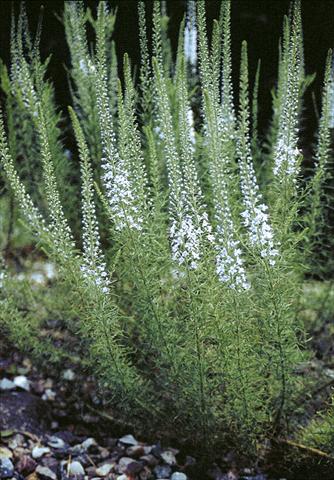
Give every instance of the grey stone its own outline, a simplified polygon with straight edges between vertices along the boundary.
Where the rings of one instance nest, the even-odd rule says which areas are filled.
[[[75,374],[72,369],[68,369],[63,372],[63,379],[69,381],[73,381],[75,378]]]
[[[0,457],[0,477],[1,479],[10,478],[13,476],[14,472],[14,467],[12,462],[9,458],[5,457]]]
[[[64,449],[66,446],[65,441],[60,438],[56,436],[50,436],[47,443],[51,448],[58,449]]]
[[[38,475],[40,477],[45,478],[43,479],[57,480],[57,476],[50,468],[39,465],[36,469],[35,471]]]
[[[174,453],[168,450],[164,451],[160,454],[160,455],[162,459],[163,459],[165,463],[171,466],[176,465],[177,462],[175,457]]]
[[[100,466],[96,469],[96,475],[100,477],[104,477],[108,475],[110,473],[114,466],[114,464],[107,463]]]
[[[23,455],[20,459],[16,465],[16,470],[20,473],[26,476],[33,472],[38,464],[31,457],[27,455]]]
[[[134,435],[128,434],[119,439],[120,442],[126,445],[138,445],[138,441],[132,436]]]
[[[168,465],[157,465],[154,469],[154,473],[157,479],[161,479],[170,478],[172,471],[171,467]]]
[[[0,382],[0,390],[4,391],[7,390],[12,390],[16,388],[15,383],[12,381],[6,378],[3,378]]]
[[[32,456],[34,459],[38,459],[42,457],[44,455],[51,452],[49,447],[43,447],[35,446],[32,451]]]
[[[74,462],[69,463],[68,468],[69,474],[75,476],[80,476],[85,474],[84,468],[83,467],[80,462],[76,461],[72,461]]]
[[[38,436],[43,436],[47,430],[50,422],[51,415],[48,406],[39,397],[28,392],[22,391],[20,392],[5,392],[1,394],[1,405],[0,426],[0,430],[27,431]]]
[[[125,473],[127,469],[129,464],[131,464],[134,460],[131,458],[127,457],[123,457],[119,460],[118,469],[120,473]]]
[[[94,438],[87,438],[86,440],[81,443],[81,446],[84,451],[88,451],[90,448],[94,446],[94,447],[97,446],[97,443]]]
[[[184,473],[180,472],[174,472],[171,477],[171,480],[187,480],[187,476]]]

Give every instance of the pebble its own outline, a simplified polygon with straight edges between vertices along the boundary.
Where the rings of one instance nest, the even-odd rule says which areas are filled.
[[[26,391],[30,391],[30,382],[27,377],[23,375],[20,375],[15,377],[13,383],[14,381],[15,386],[22,389]]]
[[[34,459],[38,459],[42,457],[43,455],[51,452],[49,448],[47,447],[41,447],[35,446],[32,451],[32,456]]]
[[[129,480],[129,477],[127,475],[123,474],[119,476],[117,476],[116,480]]]
[[[174,465],[176,465],[177,462],[175,456],[172,451],[166,450],[160,454],[161,458],[163,459],[165,463],[171,466]]]
[[[63,379],[69,381],[73,381],[75,378],[75,374],[72,369],[68,369],[64,371],[62,377],[63,375]]]
[[[64,441],[60,438],[56,436],[50,436],[48,442],[47,442],[50,447],[56,449],[61,449],[65,448],[66,445]]]
[[[5,458],[9,458],[9,459],[13,457],[13,454],[11,450],[6,447],[0,447],[0,459]]]
[[[16,467],[17,471],[25,476],[28,475],[33,472],[36,468],[37,464],[31,457],[27,455],[23,455],[20,459],[16,465]]]
[[[48,388],[47,388],[42,396],[42,400],[50,401],[54,401],[56,398],[56,394],[52,389]]]
[[[23,435],[21,434],[17,434],[13,436],[8,443],[8,447],[13,450],[24,445],[22,444],[25,444],[25,439]]]
[[[161,479],[170,478],[172,471],[171,467],[168,465],[157,465],[154,469],[154,473],[157,479]]]
[[[57,480],[57,476],[56,475],[50,468],[39,465],[36,469],[35,471],[38,475],[40,477],[52,480]]]
[[[140,472],[142,471],[144,467],[143,463],[135,461],[132,461],[130,464],[129,463],[125,472],[127,475],[131,476],[131,478],[135,476]]]
[[[6,378],[3,378],[0,382],[0,390],[11,390],[16,388],[16,386],[14,382]]]
[[[157,465],[159,462],[157,458],[153,455],[152,454],[148,454],[143,456],[139,459],[145,461],[148,465],[153,467]]]
[[[184,473],[180,472],[174,472],[171,477],[171,480],[187,480],[187,476]]]
[[[103,477],[109,474],[112,469],[113,469],[114,465],[115,464],[111,464],[105,463],[107,464],[102,465],[96,469],[96,475],[100,477]]]
[[[126,455],[130,457],[137,458],[142,456],[146,453],[144,447],[143,447],[139,445],[134,445],[136,446],[131,446],[126,449]]]
[[[10,478],[13,476],[14,472],[14,467],[12,462],[9,458],[5,457],[0,457],[0,478],[3,479]]]
[[[125,472],[130,464],[135,461],[131,458],[127,457],[123,457],[119,460],[118,469],[120,473],[125,473]]]
[[[131,445],[133,446],[138,445],[138,441],[132,436],[134,435],[128,434],[119,439],[120,442],[126,445]]]
[[[80,444],[83,450],[87,451],[93,446],[97,446],[97,443],[94,438],[88,438]]]
[[[151,470],[147,467],[143,467],[145,468],[140,472],[139,477],[140,480],[148,480],[152,479],[152,474]]]
[[[68,467],[68,471],[70,475],[80,476],[81,475],[85,475],[85,472],[83,467],[80,462],[76,461],[72,461],[74,462],[69,463]]]

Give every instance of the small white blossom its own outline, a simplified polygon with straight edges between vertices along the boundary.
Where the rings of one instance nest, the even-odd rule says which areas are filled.
[[[271,265],[275,265],[275,258],[278,254],[278,250],[274,245],[273,231],[270,222],[267,205],[264,204],[258,184],[253,166],[249,138],[242,147],[238,141],[238,148],[237,148],[240,161],[240,171],[241,189],[243,197],[243,201],[245,209],[241,214],[244,225],[247,229],[250,244],[258,250],[261,257],[267,259]]]
[[[330,101],[329,99],[330,107],[330,117],[329,128],[334,128],[334,57],[333,55],[333,60],[331,72],[331,78],[329,86],[330,92]]]
[[[187,264],[190,269],[197,269],[198,265],[203,253],[203,243],[205,239],[209,241],[213,239],[211,225],[209,224],[206,212],[204,212],[200,217],[186,213],[182,219],[178,222],[175,218],[171,220],[170,235],[173,260],[180,265],[184,265]]]
[[[185,29],[184,34],[184,49],[185,57],[191,66],[195,69],[197,64],[197,38],[196,15],[196,9],[194,0],[188,0],[187,5],[187,17]]]
[[[187,111],[187,121],[189,129],[189,139],[192,147],[192,151],[194,150],[193,146],[195,145],[196,141],[194,123],[194,113],[192,109],[190,107]]]

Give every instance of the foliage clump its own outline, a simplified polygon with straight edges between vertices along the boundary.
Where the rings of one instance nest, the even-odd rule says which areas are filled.
[[[2,87],[6,94],[5,117],[0,123],[0,152],[5,181],[36,244],[58,265],[58,283],[68,288],[66,328],[75,335],[82,361],[97,374],[108,397],[121,414],[143,419],[148,411],[152,422],[168,429],[175,425],[196,440],[224,440],[225,435],[253,451],[258,440],[287,432],[297,401],[305,388],[297,367],[307,358],[304,327],[298,315],[305,273],[311,271],[310,261],[322,215],[322,188],[329,176],[332,79],[329,53],[325,75],[323,101],[313,175],[306,184],[302,180],[303,155],[300,149],[300,123],[303,95],[311,80],[304,72],[300,2],[294,1],[289,16],[285,18],[280,53],[277,85],[273,93],[273,117],[263,146],[257,130],[257,97],[259,69],[251,100],[246,41],[242,43],[238,105],[236,109],[232,81],[230,0],[223,0],[219,22],[214,23],[212,42],[208,41],[204,0],[189,1],[186,19],[181,25],[175,62],[168,38],[168,20],[163,2],[154,2],[152,46],[147,35],[144,2],[138,1],[139,35],[142,58],[139,77],[135,83],[129,56],[124,56],[124,79],[118,79],[115,47],[112,36],[116,16],[105,1],[98,2],[96,16],[80,2],[65,2],[64,25],[71,58],[69,71],[72,99],[69,115],[78,147],[72,163],[66,159],[52,85],[46,78],[47,62],[42,62],[38,54],[39,30],[32,44],[24,9],[12,31],[12,64],[9,74],[2,68]],[[1,273],[1,289],[8,292],[2,313],[3,324],[20,346],[21,323],[27,331],[26,341],[30,349],[41,351],[34,315],[23,315],[11,285],[15,279]],[[69,173],[77,168],[81,174],[81,215],[74,216],[78,187],[69,183]],[[35,161],[39,195],[33,188],[34,177],[23,173]],[[87,21],[96,33],[94,47],[90,48],[87,37]],[[51,342],[48,352],[55,356]]]

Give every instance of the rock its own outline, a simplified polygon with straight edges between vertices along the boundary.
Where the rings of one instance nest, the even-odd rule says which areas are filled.
[[[130,445],[135,446],[133,445],[138,445],[138,441],[132,436],[134,435],[128,434],[119,439],[120,442],[126,445]]]
[[[174,453],[168,450],[166,450],[160,454],[161,458],[163,459],[165,463],[171,466],[176,465],[177,462],[175,457]]]
[[[50,468],[39,465],[36,469],[35,471],[38,475],[41,478],[49,480],[57,480],[57,476]]]
[[[96,447],[97,445],[97,443],[94,438],[87,438],[86,440],[81,443],[81,446],[84,451],[88,451],[92,447]]]
[[[259,474],[260,475],[250,476],[242,476],[242,480],[268,480],[268,479],[267,475]]]
[[[145,455],[141,457],[140,456],[140,460],[142,460],[146,462],[149,466],[153,467],[157,465],[158,465],[159,461],[158,460],[154,455],[150,454],[146,455]]]
[[[11,450],[9,448],[5,447],[0,447],[0,459],[3,458],[9,458],[9,459],[13,458],[13,454]]]
[[[61,438],[66,444],[73,445],[77,444],[82,441],[82,437],[76,435],[70,431],[67,430],[63,431],[57,431],[53,434],[59,438]]]
[[[21,447],[17,447],[13,452],[14,459],[17,461],[19,461],[24,455],[28,455],[28,457],[31,453],[31,451],[29,449]]]
[[[131,446],[126,449],[126,455],[130,457],[137,458],[138,458],[146,453],[144,448],[143,447],[139,445],[134,445],[136,446]]]
[[[38,480],[38,476],[37,476],[36,472],[34,472],[32,473],[26,477],[26,480]]]
[[[157,479],[163,479],[170,478],[172,471],[171,467],[168,465],[157,465],[154,469],[154,473]]]
[[[26,391],[30,391],[30,383],[26,376],[22,375],[21,375],[14,377],[14,382],[15,386],[22,389]]]
[[[132,461],[127,467],[125,473],[131,477],[131,478],[136,476],[138,473],[142,471],[144,467],[143,463],[135,461]]]
[[[109,474],[113,468],[114,466],[114,464],[111,464],[107,463],[103,465],[102,465],[96,469],[96,475],[100,477],[103,477]]]
[[[20,392],[8,392],[1,393],[1,404],[0,427],[0,431],[6,430],[21,431],[26,431],[41,437],[47,431],[51,415],[47,405],[38,397],[29,392],[22,391]]]
[[[45,283],[45,278],[43,274],[44,273],[36,272],[32,272],[30,275],[30,280],[38,284],[42,284]]]
[[[35,471],[37,464],[30,456],[26,455],[25,455],[20,458],[20,459],[16,465],[16,470],[23,475],[26,476],[30,474]]]
[[[42,400],[49,401],[54,401],[56,398],[56,394],[52,389],[48,388],[47,388],[42,396]]]
[[[23,435],[21,434],[17,434],[13,436],[8,443],[8,447],[14,450],[19,447],[22,447],[25,443],[25,439]]]
[[[159,441],[157,444],[152,446],[151,451],[152,454],[158,458],[160,458],[160,453],[161,455],[162,449]]]
[[[193,457],[187,455],[186,458],[185,466],[192,466],[196,464],[196,459]]]
[[[49,468],[56,473],[58,468],[59,462],[57,459],[51,456],[47,456],[42,458],[40,464],[41,462],[41,465]]]
[[[10,478],[13,476],[14,472],[14,467],[12,461],[7,457],[0,457],[0,479],[3,479]]]
[[[83,467],[80,462],[76,461],[74,461],[68,464],[68,471],[70,475],[78,476],[85,475],[85,472]]]
[[[97,447],[98,449],[99,454],[100,458],[105,460],[106,459],[110,456],[110,453],[108,449],[103,447]]]
[[[72,369],[68,369],[64,371],[62,376],[64,380],[71,381],[73,381],[75,378],[75,374]]]
[[[44,270],[46,275],[49,280],[51,280],[55,277],[56,273],[55,265],[54,264],[49,262],[45,262],[44,266]]]
[[[174,472],[171,477],[171,480],[187,480],[187,476],[184,473],[180,472]]]
[[[7,390],[12,390],[16,388],[16,386],[14,382],[6,378],[3,378],[0,382],[0,390],[4,391]]]
[[[147,480],[152,479],[152,473],[150,469],[146,466],[139,474],[139,476],[140,480]]]
[[[43,447],[35,446],[32,451],[32,455],[33,459],[38,459],[42,457],[44,455],[51,452],[50,448],[47,447]]]
[[[64,449],[66,446],[65,441],[60,438],[56,436],[50,436],[47,443],[51,448],[58,449]]]
[[[133,461],[133,459],[128,457],[123,457],[119,460],[118,469],[120,473],[125,473],[127,469],[128,465],[130,465]]]
[[[117,476],[116,480],[129,480],[129,477],[127,475],[123,474],[119,476]]]

